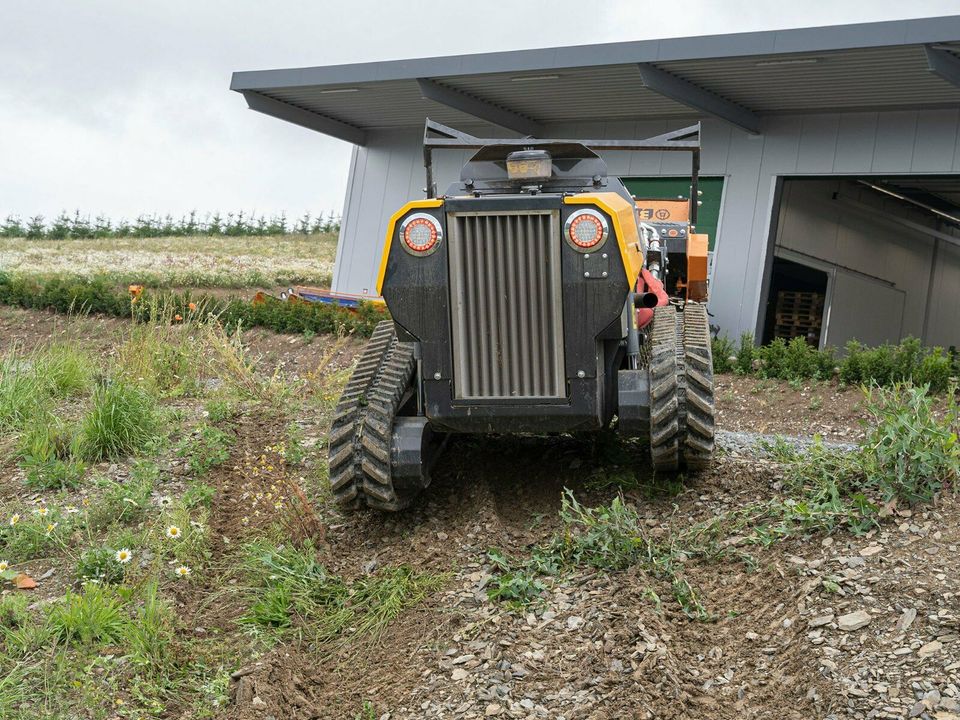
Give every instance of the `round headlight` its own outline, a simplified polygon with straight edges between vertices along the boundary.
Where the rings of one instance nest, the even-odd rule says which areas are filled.
[[[442,229],[437,219],[430,215],[423,213],[415,213],[406,218],[400,226],[399,234],[407,251],[418,256],[429,255],[437,249],[442,238]]]
[[[605,218],[594,210],[582,209],[571,214],[565,224],[565,234],[567,239],[574,248],[580,250],[588,250],[596,247],[605,241],[609,233],[609,228]]]

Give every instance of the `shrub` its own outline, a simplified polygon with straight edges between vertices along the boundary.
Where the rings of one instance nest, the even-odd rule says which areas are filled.
[[[84,312],[132,318],[140,322],[159,322],[165,319],[157,316],[156,307],[172,309],[168,322],[178,315],[184,318],[190,317],[190,302],[204,309],[204,317],[216,319],[231,331],[244,327],[262,326],[281,333],[351,333],[366,337],[370,335],[377,323],[387,317],[382,306],[364,302],[354,311],[331,304],[284,302],[270,298],[258,304],[236,298],[223,299],[191,293],[144,292],[135,304],[126,290],[116,288],[103,278],[90,279],[66,276],[22,276],[0,271],[0,303],[35,309],[48,309],[63,313]]]
[[[332,212],[325,216],[321,213],[314,219],[307,213],[291,226],[284,214],[269,217],[228,212],[225,219],[218,213],[207,213],[203,219],[198,219],[196,210],[177,219],[168,214],[164,216],[140,214],[132,224],[124,219],[114,221],[99,215],[92,222],[89,215],[82,215],[78,209],[72,215],[62,212],[48,223],[43,216],[33,216],[25,227],[20,217],[9,215],[0,227],[0,237],[62,240],[66,239],[187,236],[210,235],[253,236],[297,234],[305,235],[339,233],[341,219]]]
[[[721,373],[733,371],[736,363],[736,347],[733,341],[726,336],[718,337],[712,339],[712,354],[715,372]]]
[[[733,372],[796,382],[808,379],[829,380],[839,369],[839,380],[844,384],[889,386],[904,382],[929,386],[930,392],[941,393],[947,390],[952,379],[960,373],[955,357],[938,347],[926,348],[916,338],[907,338],[897,345],[887,344],[869,348],[856,341],[848,342],[843,356],[839,358],[832,348],[818,350],[799,337],[788,342],[779,338],[764,346],[754,346],[753,335],[745,333],[741,337],[737,350],[728,338],[717,338],[712,341],[715,372]]]
[[[898,345],[886,344],[873,348],[868,348],[853,340],[846,347],[846,356],[840,364],[840,379],[845,383],[854,384],[887,386],[907,382],[917,385],[928,384],[931,392],[942,393],[948,388],[951,378],[957,371],[950,356],[941,347],[923,348],[916,338],[907,338]]]
[[[753,362],[756,356],[756,348],[752,333],[742,333],[740,340],[740,344],[736,356],[734,371],[744,375],[753,373]]]
[[[93,461],[119,457],[142,449],[157,438],[159,424],[155,399],[140,388],[122,381],[112,381],[98,387],[94,394],[91,408],[82,420],[79,445],[84,458]]]

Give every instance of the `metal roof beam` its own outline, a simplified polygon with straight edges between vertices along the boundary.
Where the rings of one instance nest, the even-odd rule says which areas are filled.
[[[643,83],[650,90],[692,108],[721,119],[743,129],[752,134],[760,134],[760,118],[752,111],[717,95],[676,75],[663,70],[649,63],[639,63],[638,65]]]
[[[366,144],[366,133],[362,129],[335,119],[327,117],[254,91],[241,91],[250,109],[275,117],[356,145],[362,146]]]
[[[959,88],[960,88],[960,59],[951,52],[945,49],[931,45],[925,45],[924,48],[926,55],[929,70],[948,82]]]
[[[423,97],[495,125],[527,135],[541,137],[544,133],[543,126],[535,120],[472,95],[464,93],[430,79],[418,77],[417,81]]]

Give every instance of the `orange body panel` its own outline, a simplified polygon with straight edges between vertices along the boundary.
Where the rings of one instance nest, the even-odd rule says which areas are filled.
[[[691,233],[687,245],[687,300],[706,301],[708,294],[707,282],[708,270],[708,236],[704,234]]]

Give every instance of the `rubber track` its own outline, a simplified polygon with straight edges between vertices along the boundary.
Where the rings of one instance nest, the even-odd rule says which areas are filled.
[[[361,468],[363,472],[362,491],[366,504],[372,508],[388,511],[399,511],[408,505],[416,493],[411,491],[400,493],[395,489],[391,475],[391,458],[392,434],[395,415],[408,388],[415,369],[415,361],[412,344],[395,341],[391,346],[381,370],[370,391],[360,439]]]
[[[715,441],[715,411],[711,341],[706,306],[699,303],[687,302],[682,313],[682,343],[683,347],[685,391],[683,400],[685,429],[681,452],[683,464],[692,469],[704,468],[712,459]]]
[[[378,324],[363,350],[359,361],[336,406],[329,436],[329,473],[331,490],[337,503],[345,508],[355,509],[368,504],[366,495],[367,479],[363,465],[366,453],[362,447],[368,418],[372,419],[374,424],[382,420],[382,407],[371,413],[371,402],[382,402],[383,384],[386,370],[397,353],[393,350],[398,346],[405,348],[412,360],[412,350],[397,341],[392,321],[384,321]],[[388,377],[396,377],[398,372],[394,369]]]
[[[676,307],[671,304],[655,308],[650,337],[649,381],[650,403],[650,442],[652,463],[655,470],[662,471],[677,470],[679,461],[679,408],[677,392],[677,337],[676,326],[678,321]]]

